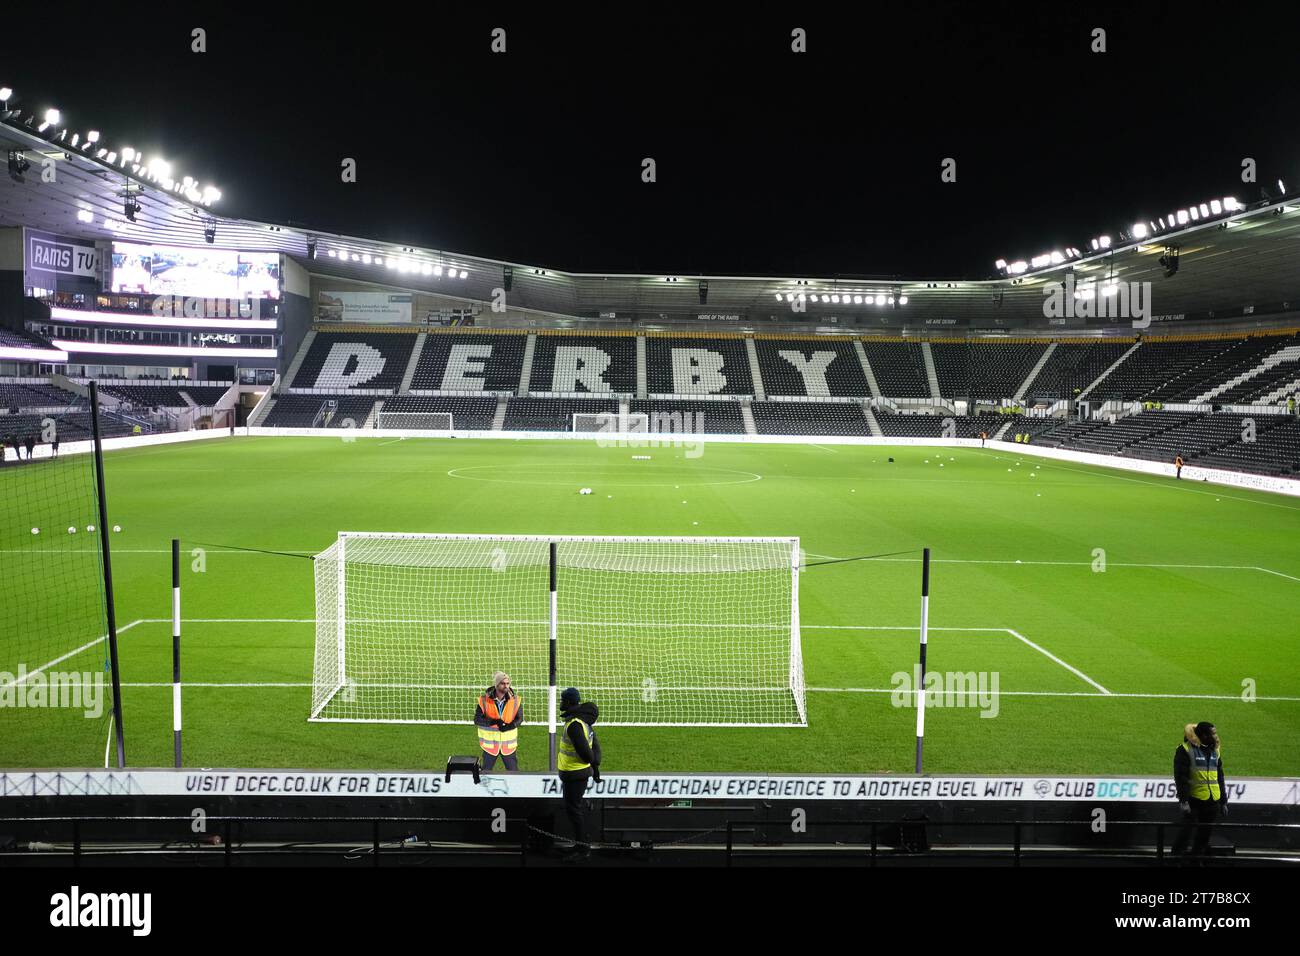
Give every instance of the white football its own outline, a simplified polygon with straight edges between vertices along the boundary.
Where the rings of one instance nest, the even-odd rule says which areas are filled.
[[[33,527],[31,530],[31,534],[35,535],[39,534],[39,528]]]
[[[76,532],[76,528],[71,526],[67,529],[69,534],[75,534]]]

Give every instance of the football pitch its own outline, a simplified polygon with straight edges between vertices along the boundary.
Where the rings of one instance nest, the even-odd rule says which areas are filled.
[[[698,458],[679,448],[601,448],[594,442],[539,440],[234,438],[106,454],[115,586],[128,765],[171,766],[171,538],[182,539],[185,765],[201,767],[441,768],[450,753],[476,753],[472,692],[465,694],[465,725],[309,723],[315,615],[311,556],[331,545],[340,530],[544,535],[799,536],[810,566],[800,579],[800,614],[809,724],[784,728],[607,727],[601,737],[608,771],[910,773],[915,747],[915,710],[900,704],[896,674],[912,674],[918,651],[920,556],[922,546],[933,549],[928,670],[978,680],[982,695],[940,698],[926,711],[926,770],[933,773],[1168,774],[1185,723],[1209,719],[1218,725],[1229,775],[1278,776],[1300,773],[1300,501],[1287,497],[1037,459],[1003,450],[799,444],[708,444]],[[0,708],[0,766],[103,766],[106,722],[76,733],[40,712]],[[38,587],[21,567],[34,549],[87,550],[86,534],[67,535],[62,519],[37,538],[21,515],[0,531],[0,579]],[[544,694],[525,694],[520,768],[546,769]],[[18,659],[23,620],[0,613],[0,671],[51,663]],[[93,644],[58,667],[92,671],[104,652]],[[713,675],[712,706],[726,708],[734,691]],[[96,637],[69,633],[69,652]],[[892,557],[832,564],[833,559],[882,554]],[[0,497],[17,478],[0,471]]]

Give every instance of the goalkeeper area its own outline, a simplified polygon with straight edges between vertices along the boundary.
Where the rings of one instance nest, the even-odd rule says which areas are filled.
[[[540,701],[549,690],[552,645],[563,664],[555,669],[562,686],[577,685],[599,698],[605,726],[775,726],[807,723],[798,626],[799,540],[345,533],[315,559],[316,625],[312,720],[405,723],[464,723],[464,701],[479,693],[482,675],[508,669],[516,690]],[[730,706],[718,708],[715,696],[722,687],[733,697]]]
[[[1003,449],[710,443],[699,458],[682,449],[604,446],[590,441],[253,437],[116,451],[105,454],[119,642],[127,763],[134,767],[172,765],[171,538],[179,537],[186,767],[441,768],[449,754],[475,754],[474,703],[497,669],[507,671],[523,694],[520,769],[546,769],[550,596],[545,543],[559,540],[557,677],[601,705],[606,766],[622,772],[909,773],[914,763],[916,712],[898,686],[918,662],[920,547],[932,548],[927,671],[985,680],[983,703],[939,700],[925,708],[925,767],[932,774],[1165,774],[1186,722],[1215,721],[1236,776],[1294,775],[1300,727],[1300,502],[1281,496],[1039,459]],[[33,517],[0,527],[4,579],[28,595],[19,608],[59,608],[72,571],[97,568],[85,516],[32,500]],[[0,755],[8,767],[102,767],[107,721],[0,706]],[[100,633],[30,636],[25,611],[0,623],[0,671],[103,672]],[[320,636],[340,633],[319,601],[317,578],[347,531],[378,533],[379,553],[353,567],[344,542],[346,632],[343,680]],[[694,574],[681,552],[564,548],[565,537],[715,539]],[[0,495],[31,500],[38,463],[0,471]],[[784,539],[748,573],[744,551],[715,551],[726,539]],[[790,541],[799,538],[798,629],[792,629]],[[791,674],[792,634],[798,635],[806,721]],[[437,535],[488,536],[472,549]]]

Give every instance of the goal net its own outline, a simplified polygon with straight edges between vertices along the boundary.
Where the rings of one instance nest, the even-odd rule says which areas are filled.
[[[601,413],[573,413],[572,432],[581,433],[611,432],[618,433],[645,433],[649,431],[648,413],[599,412]]]
[[[653,538],[341,533],[334,544],[315,558],[317,624],[311,720],[406,723],[466,723],[472,718],[475,700],[498,669],[507,672],[525,700],[525,717],[534,723],[547,721],[551,687],[576,686],[601,707],[603,725],[800,726],[807,720],[798,617],[798,538]],[[555,643],[555,674],[550,673],[552,629]],[[555,591],[551,591],[553,543]]]
[[[453,427],[452,414],[448,412],[392,412],[381,410],[376,417],[376,428],[383,430],[430,430],[451,431]]]

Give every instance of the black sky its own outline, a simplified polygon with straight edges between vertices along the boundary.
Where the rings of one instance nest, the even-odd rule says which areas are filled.
[[[525,12],[448,10],[442,5],[296,8],[279,23],[265,3],[241,13],[195,6],[188,12],[122,7],[40,21],[30,8],[7,15],[0,47],[0,84],[62,111],[69,125],[102,129],[106,141],[164,154],[181,170],[224,190],[217,212],[574,270],[673,273],[985,277],[998,256],[1025,256],[1117,230],[1176,206],[1228,194],[1256,200],[1259,188],[1239,182],[1242,157],[1258,160],[1261,182],[1300,180],[1298,31],[1271,6],[1147,2],[1110,6],[910,3],[890,8],[844,4],[735,7],[571,4]],[[807,29],[809,53],[790,53],[790,30]],[[338,181],[343,157],[358,160],[358,183]],[[193,27],[207,29],[208,53],[189,52]],[[1090,53],[1092,28],[1106,28],[1108,53]],[[489,32],[507,29],[507,54],[492,55]],[[939,181],[943,158],[957,159],[957,183]],[[642,158],[657,160],[658,183],[641,182]]]

